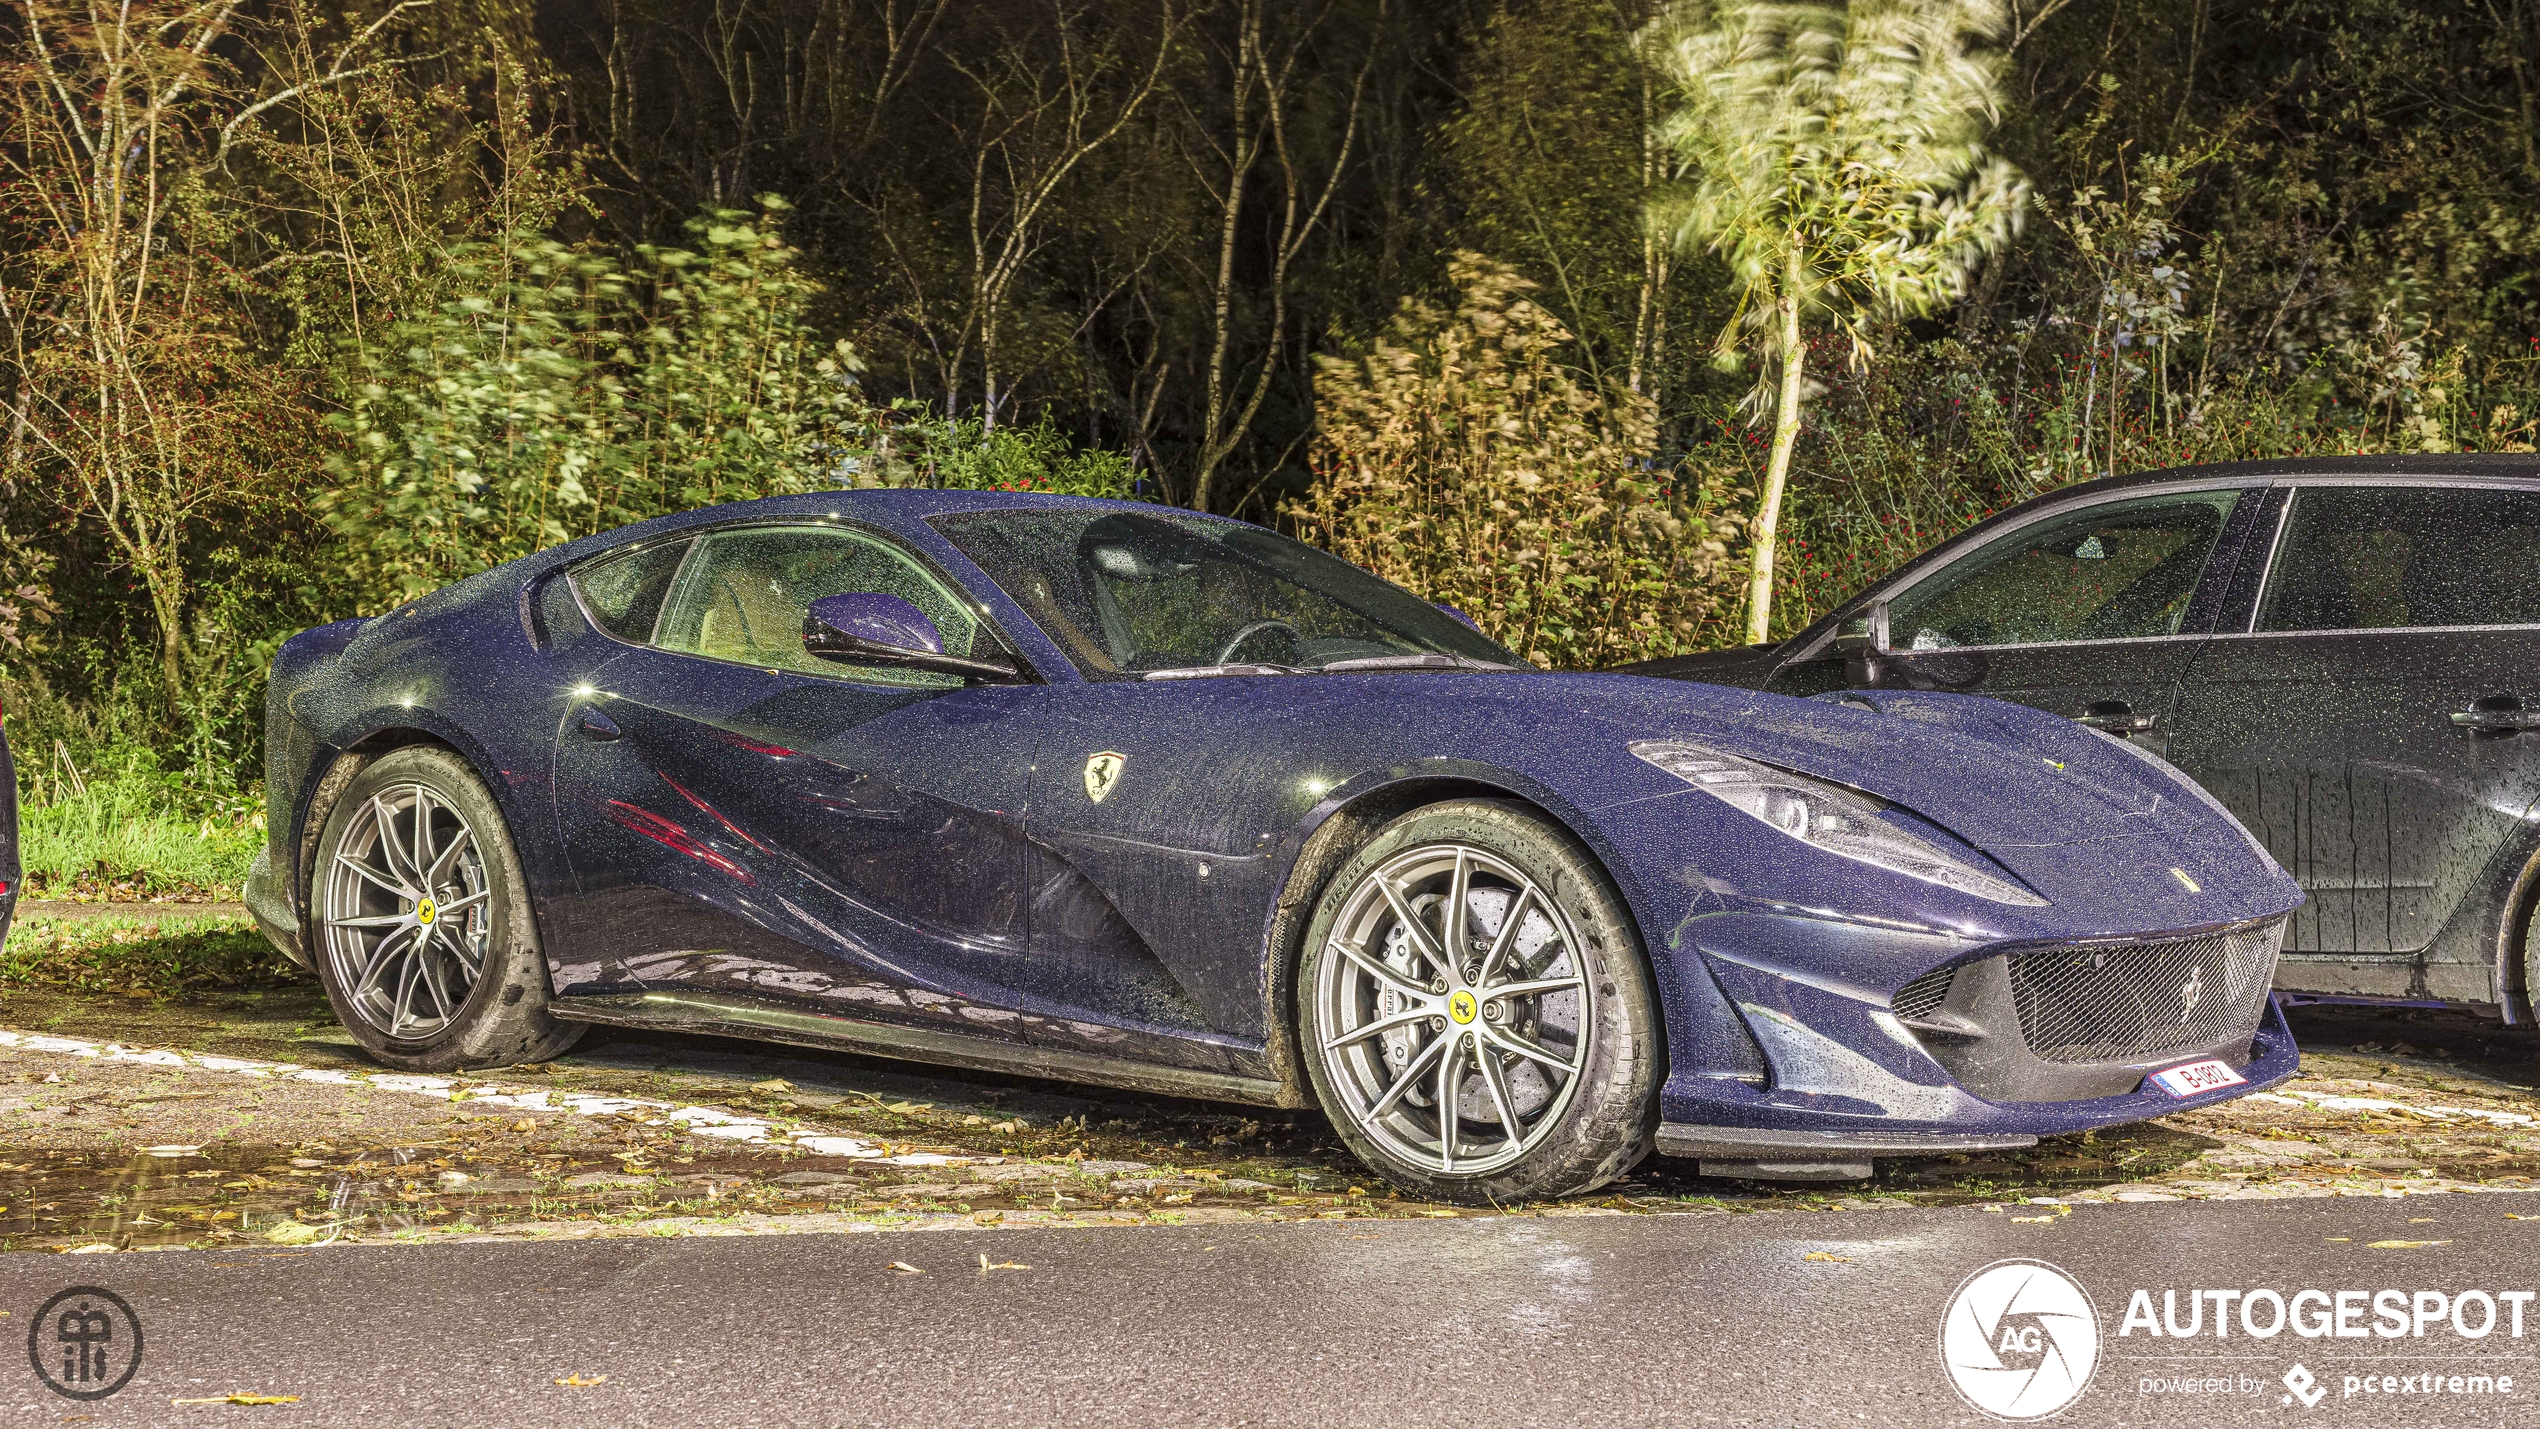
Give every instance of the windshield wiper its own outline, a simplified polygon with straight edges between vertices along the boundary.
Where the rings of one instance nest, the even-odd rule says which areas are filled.
[[[1149,681],[1195,679],[1238,676],[1289,675],[1309,673],[1300,667],[1261,663],[1228,663],[1202,666],[1171,668],[1143,672],[1140,678]]]
[[[1357,658],[1330,662],[1314,668],[1319,673],[1345,673],[1369,671],[1432,669],[1455,669],[1485,671],[1508,671],[1519,667],[1441,653],[1431,653]]]

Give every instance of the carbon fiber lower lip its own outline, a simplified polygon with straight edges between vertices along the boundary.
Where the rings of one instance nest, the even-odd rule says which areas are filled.
[[[2022,1149],[2038,1143],[2035,1135],[1880,1132],[1804,1132],[1664,1123],[1656,1133],[1657,1151],[1668,1156],[1730,1160],[1791,1161],[1810,1160],[1856,1161],[1875,1156],[1929,1156],[1968,1152]]]

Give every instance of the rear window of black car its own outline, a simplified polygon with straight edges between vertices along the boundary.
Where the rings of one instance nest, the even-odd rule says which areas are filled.
[[[1514,666],[1518,657],[1440,609],[1340,559],[1258,527],[1161,509],[1070,507],[973,512],[930,518],[930,523],[978,566],[1094,679],[1135,679],[1155,671],[1249,662],[1308,668],[1345,660],[1433,653]]]
[[[2256,628],[2262,631],[2320,631],[2540,624],[2540,492],[2494,488],[2321,486],[2298,489],[2268,577]]]
[[[650,642],[666,594],[691,542],[685,537],[603,556],[574,568],[568,576],[587,613],[602,630],[620,639],[640,644]]]

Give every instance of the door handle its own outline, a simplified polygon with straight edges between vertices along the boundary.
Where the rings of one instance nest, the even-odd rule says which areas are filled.
[[[2074,717],[2078,723],[2120,736],[2152,731],[2160,725],[2158,714],[2135,714],[2128,702],[2121,700],[2102,700],[2091,703],[2081,715]]]
[[[614,741],[621,737],[622,732],[619,726],[598,710],[585,708],[577,721],[577,730],[587,738],[599,741]]]
[[[2509,693],[2501,693],[2477,699],[2469,709],[2452,713],[2449,717],[2453,725],[2478,733],[2511,734],[2540,728],[2540,712],[2527,708],[2519,696]]]

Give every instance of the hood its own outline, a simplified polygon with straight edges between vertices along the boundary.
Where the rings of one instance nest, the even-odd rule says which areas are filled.
[[[1531,725],[1543,738],[1554,735],[1581,762],[1609,758],[1632,740],[1676,738],[1703,744],[1874,794],[1939,825],[1981,849],[2006,851],[2145,836],[2236,834],[2173,773],[2081,725],[2025,707],[1985,698],[1906,691],[1862,691],[1808,699],[1624,675],[1531,677]],[[1602,807],[1675,791],[1681,785],[1654,769],[1630,794],[1581,807]],[[1610,750],[1580,739],[1582,723],[1610,729]],[[1503,678],[1484,676],[1462,685],[1476,698],[1513,692],[1484,690]],[[1434,693],[1452,698],[1447,680]]]

